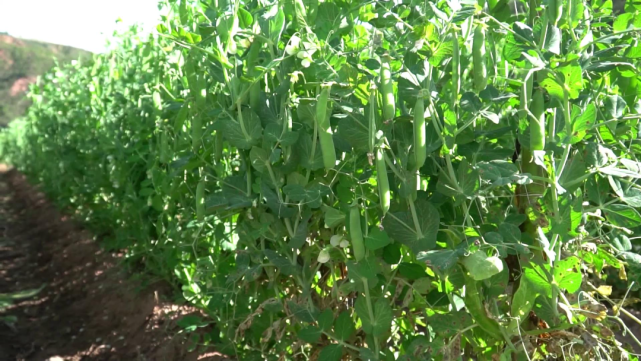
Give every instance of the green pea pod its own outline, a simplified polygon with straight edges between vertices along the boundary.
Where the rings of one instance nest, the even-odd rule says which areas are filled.
[[[383,121],[387,121],[392,120],[395,116],[395,99],[393,89],[393,85],[391,77],[391,68],[389,63],[390,59],[389,55],[384,54],[381,59],[380,91],[382,96],[383,102]]]
[[[372,83],[370,86],[370,96],[368,106],[369,104],[369,128],[368,139],[369,151],[372,155],[374,152],[376,128],[376,88]]]
[[[528,78],[523,80],[523,84],[521,90],[520,96],[519,111],[519,117],[527,117],[527,109],[529,108],[529,104],[531,100],[534,74],[530,74]],[[528,76],[527,68],[525,76]]]
[[[350,224],[350,234],[352,247],[354,252],[354,256],[357,262],[363,259],[365,255],[365,251],[363,238],[361,226],[361,218],[359,207],[357,202],[354,202],[350,210],[350,216],[349,220]]]
[[[205,210],[204,198],[205,190],[205,184],[204,180],[200,180],[196,188],[196,213],[198,222],[202,222],[204,220]]]
[[[465,297],[464,299],[466,308],[472,317],[483,330],[493,337],[500,340],[503,338],[500,327],[497,321],[494,320],[487,315],[481,296],[478,290],[478,283],[467,274],[465,277]]]
[[[473,63],[474,67],[473,71],[474,77],[474,86],[476,91],[479,92],[485,89],[487,85],[487,76],[486,53],[486,46],[485,42],[486,38],[486,33],[483,25],[479,25],[475,28],[473,40]]]
[[[426,135],[424,111],[424,101],[422,95],[423,94],[419,94],[414,109],[414,119],[413,123],[414,129],[414,144],[415,166],[417,170],[421,168],[425,162],[427,154],[426,149]]]
[[[192,118],[191,125],[192,148],[194,152],[197,152],[200,146],[202,138],[202,131],[203,133],[202,125],[202,121],[199,113]]]
[[[325,168],[326,170],[333,169],[335,166],[337,157],[332,136],[333,134],[329,118],[332,115],[327,113],[327,106],[331,87],[331,83],[321,85],[321,93],[318,98],[316,109],[316,120],[319,132],[319,136],[321,151]]]
[[[460,91],[460,85],[461,81],[460,76],[460,51],[459,46],[458,37],[456,32],[454,32],[453,41],[452,69],[452,101],[454,106],[458,102],[458,98]]]
[[[387,172],[387,169],[384,157],[384,153],[383,149],[379,147],[376,151],[376,160],[377,180],[379,192],[380,203],[384,216],[390,208],[391,196]]]
[[[217,163],[221,161],[223,153],[223,144],[224,140],[223,138],[223,134],[221,130],[217,130],[215,136],[215,146],[214,159]]]
[[[546,128],[544,110],[544,99],[541,90],[537,89],[534,93],[532,101],[530,105],[531,112],[535,118],[530,119],[530,149],[533,151],[537,151],[544,150],[545,146],[545,126]]]

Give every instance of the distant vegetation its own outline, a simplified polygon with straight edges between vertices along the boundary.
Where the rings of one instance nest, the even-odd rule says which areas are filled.
[[[34,41],[17,39],[5,33],[0,32],[0,125],[4,126],[14,119],[24,114],[29,104],[29,100],[24,97],[30,83],[35,82],[38,76],[48,71],[54,64],[55,60],[62,63],[77,59],[90,56],[89,52],[71,47]]]

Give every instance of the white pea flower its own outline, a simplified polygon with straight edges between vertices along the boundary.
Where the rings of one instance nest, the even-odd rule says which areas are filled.
[[[349,246],[349,241],[348,241],[344,239],[340,242],[340,246],[341,248],[345,248]]]
[[[330,255],[328,250],[324,249],[319,253],[318,259],[317,259],[319,263],[325,263],[329,261],[330,259]]]
[[[330,239],[330,244],[335,247],[338,247],[343,237],[341,236],[343,235],[333,235]]]
[[[285,48],[285,52],[289,55],[293,55],[297,53],[299,49],[299,45],[301,40],[298,36],[293,36],[288,44]]]

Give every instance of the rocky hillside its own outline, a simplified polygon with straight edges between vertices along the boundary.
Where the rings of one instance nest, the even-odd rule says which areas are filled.
[[[62,63],[77,59],[90,56],[89,52],[71,47],[15,38],[9,35],[0,33],[0,126],[4,126],[17,117],[21,116],[29,105],[29,100],[24,96],[30,84],[36,81],[37,77],[50,69],[54,64],[54,58]]]

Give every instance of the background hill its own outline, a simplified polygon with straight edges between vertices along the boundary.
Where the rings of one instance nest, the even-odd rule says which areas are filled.
[[[4,126],[14,119],[23,115],[29,104],[29,100],[24,96],[30,84],[36,81],[37,77],[50,69],[54,64],[54,58],[62,63],[77,59],[91,56],[90,52],[71,47],[15,38],[7,34],[0,33],[0,126]]]

